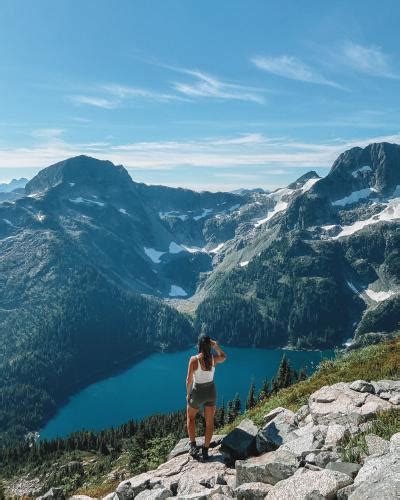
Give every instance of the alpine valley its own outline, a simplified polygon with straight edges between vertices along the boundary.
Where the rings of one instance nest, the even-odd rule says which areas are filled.
[[[375,337],[381,337],[399,327],[400,317],[400,145],[382,143],[349,150],[340,155],[324,179],[310,171],[288,186],[270,193],[260,190],[245,190],[234,193],[201,192],[135,183],[123,167],[81,155],[47,167],[0,205],[0,415],[1,443],[17,440],[29,431],[38,429],[64,400],[81,385],[153,351],[183,349],[192,344],[201,327],[225,345],[266,347],[329,348],[352,342],[359,345]]]

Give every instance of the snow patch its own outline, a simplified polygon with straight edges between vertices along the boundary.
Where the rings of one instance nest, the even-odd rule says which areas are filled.
[[[184,245],[182,245],[182,248],[188,252],[191,253],[207,253],[206,249],[205,248],[195,247],[191,247]]]
[[[119,212],[125,215],[128,215],[127,211],[123,208],[121,208],[120,207]]]
[[[171,285],[169,295],[171,297],[185,297],[188,295],[186,291],[182,288],[176,285]]]
[[[7,224],[11,226],[14,226],[10,220],[4,218],[3,221]]]
[[[211,213],[212,213],[213,209],[203,209],[202,214],[198,216],[194,216],[193,218],[196,222],[197,221],[205,217]]]
[[[273,217],[278,213],[283,211],[287,209],[288,203],[283,201],[279,201],[275,206],[272,211],[271,210],[268,214],[266,218],[261,219],[254,223],[254,227],[258,227],[269,221]]]
[[[71,199],[69,200],[73,203],[80,204],[92,204],[100,206],[105,206],[105,203],[93,200],[86,199],[81,197],[76,197],[78,198]]]
[[[376,302],[379,302],[384,301],[391,297],[391,296],[395,294],[395,292],[390,290],[388,291],[383,291],[377,292],[373,290],[369,288],[365,290],[365,292],[368,296],[369,297]]]
[[[176,243],[177,242],[172,241],[169,245],[169,253],[173,254],[177,254],[185,250],[184,249],[184,248]]]
[[[225,243],[221,243],[219,244],[213,249],[209,250],[209,253],[215,254],[217,253],[223,248],[224,244]]]
[[[321,229],[328,231],[329,231],[335,228],[336,227],[338,226],[335,224],[332,225],[327,225],[321,226]]]
[[[35,217],[39,222],[43,222],[45,220],[46,216],[44,214],[40,213],[38,213]]]
[[[249,263],[249,261],[241,261],[240,263],[240,267],[244,267],[248,265]]]
[[[355,179],[356,178],[358,177],[360,173],[369,172],[367,171],[372,171],[372,168],[370,166],[366,165],[366,166],[361,167],[352,172],[351,176],[352,175]]]
[[[160,257],[165,254],[165,252],[161,252],[149,247],[144,247],[144,251],[147,256],[155,263],[160,263]]]
[[[228,211],[232,212],[233,211],[238,210],[236,209],[240,208],[240,204],[236,204],[234,205],[229,208],[228,207]]]
[[[69,186],[72,187],[76,186],[75,185],[75,182],[69,182]]]
[[[368,198],[372,193],[376,192],[376,190],[372,188],[366,188],[361,190],[352,192],[347,196],[341,199],[332,202],[332,205],[337,206],[343,206],[356,203],[357,202],[362,199]]]
[[[390,222],[400,218],[400,198],[395,198],[389,202],[387,206],[379,213],[374,215],[368,219],[359,221],[347,226],[343,226],[341,232],[332,239],[335,239],[339,238],[353,234],[367,226],[383,221]]]
[[[308,180],[307,180],[301,188],[300,191],[303,193],[307,192],[312,186],[320,180],[319,178],[312,178]]]
[[[348,281],[346,281],[346,283],[351,290],[355,293],[358,294],[360,293],[355,286],[355,285]]]

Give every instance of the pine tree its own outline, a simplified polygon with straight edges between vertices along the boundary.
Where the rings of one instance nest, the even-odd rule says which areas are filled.
[[[262,401],[267,398],[270,392],[270,388],[269,381],[267,378],[265,378],[262,384],[262,386],[257,398],[259,402]]]
[[[228,401],[227,410],[227,421],[228,423],[232,423],[235,418],[234,411],[233,406],[234,408],[234,402],[235,401],[232,400]]]
[[[250,386],[246,402],[246,410],[248,410],[254,407],[256,403],[255,392],[255,385],[254,380],[253,380],[250,385]]]
[[[303,381],[307,379],[307,372],[305,368],[306,367],[302,367],[298,373],[297,378],[298,381]]]
[[[240,414],[241,410],[241,403],[240,396],[237,392],[233,401],[233,406],[234,418],[235,418]]]

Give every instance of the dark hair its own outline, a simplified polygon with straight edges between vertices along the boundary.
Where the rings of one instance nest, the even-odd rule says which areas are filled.
[[[203,354],[203,358],[206,371],[207,370],[211,370],[212,366],[211,341],[211,337],[205,334],[200,334],[198,338],[198,352]]]

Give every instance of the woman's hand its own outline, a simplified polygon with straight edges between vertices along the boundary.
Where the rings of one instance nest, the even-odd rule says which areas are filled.
[[[217,341],[211,339],[211,346],[214,348],[216,348],[217,345]]]

